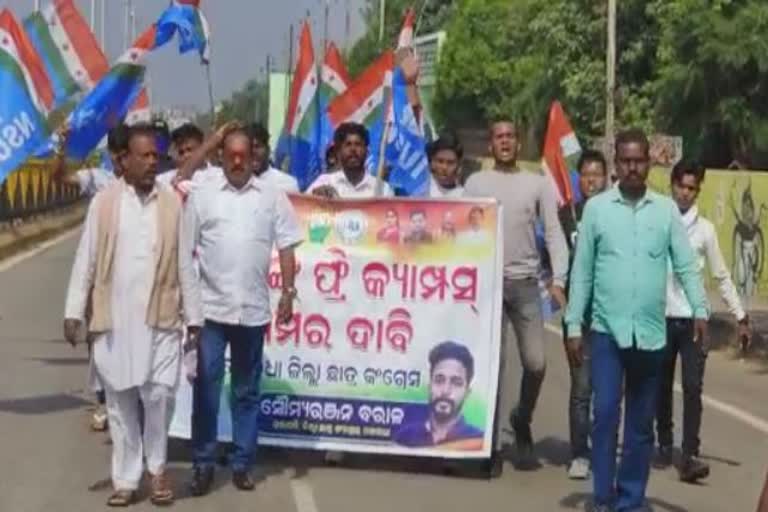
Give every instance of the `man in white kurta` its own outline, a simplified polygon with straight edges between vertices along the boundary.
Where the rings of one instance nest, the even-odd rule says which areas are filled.
[[[165,475],[168,429],[180,372],[182,324],[180,286],[186,286],[178,271],[178,233],[180,214],[179,201],[171,187],[154,186],[158,159],[153,134],[140,125],[131,129],[128,152],[125,158],[125,176],[97,195],[90,206],[71,276],[66,303],[65,337],[73,343],[84,316],[89,297],[93,294],[94,314],[88,329],[96,333],[93,346],[95,368],[105,389],[113,448],[112,461],[112,480],[116,492],[110,499],[109,505],[131,504],[142,477],[144,456],[152,478],[152,501],[163,505],[174,499]],[[140,421],[140,401],[144,411],[143,435]]]

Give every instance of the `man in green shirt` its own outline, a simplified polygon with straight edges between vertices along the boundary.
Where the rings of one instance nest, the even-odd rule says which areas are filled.
[[[631,129],[618,135],[616,141],[616,167],[619,179],[618,186],[591,199],[584,209],[570,282],[570,301],[566,314],[569,356],[576,365],[581,363],[581,332],[587,306],[591,298],[592,314],[589,336],[594,404],[594,418],[592,430],[592,460],[594,508],[596,512],[641,510],[644,504],[653,446],[653,420],[666,339],[665,307],[668,259],[694,312],[696,341],[702,343],[707,330],[708,306],[697,264],[677,207],[672,200],[648,190],[646,184],[650,166],[649,143],[643,132]],[[627,398],[622,459],[617,472],[616,451],[622,390]]]

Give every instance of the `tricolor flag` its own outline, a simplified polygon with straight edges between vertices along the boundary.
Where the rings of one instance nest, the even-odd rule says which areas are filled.
[[[277,166],[282,166],[282,162],[287,156],[290,161],[289,171],[297,180],[301,190],[305,190],[322,170],[322,160],[319,156],[320,130],[320,121],[318,99],[318,75],[309,23],[304,22],[300,36],[299,53],[290,93],[285,122],[276,153]]]
[[[414,30],[416,18],[416,14],[414,8],[409,8],[406,13],[401,31],[399,35],[397,49],[408,48],[413,48]]]
[[[19,61],[23,66],[24,76],[32,98],[40,112],[45,116],[52,110],[54,100],[53,89],[42,60],[25,32],[8,8],[0,11],[0,29],[3,39],[7,40],[9,49],[13,48]]]
[[[346,91],[351,82],[340,52],[332,41],[327,47],[323,64],[321,68],[319,94],[320,114],[320,158],[324,159],[326,150],[332,143],[334,130],[327,112],[328,107],[333,99]]]
[[[553,101],[549,113],[547,129],[545,137],[542,160],[542,165],[546,174],[550,179],[557,195],[559,206],[572,204],[574,197],[570,174],[570,170],[575,168],[581,152],[580,144],[559,101]]]
[[[151,115],[148,92],[146,88],[143,88],[140,92],[135,102],[131,107],[125,119],[126,124],[130,125],[142,122],[149,122],[151,119]]]
[[[328,108],[329,117],[334,129],[344,122],[355,122],[363,124],[370,130],[375,124],[383,119],[385,104],[385,90],[391,86],[391,74],[394,67],[394,53],[388,50],[384,53],[360,75],[346,91],[332,101]]]
[[[76,93],[90,91],[109,69],[107,60],[90,28],[78,11],[72,0],[57,0],[41,12],[35,12],[23,22],[32,43],[41,57],[54,88],[55,106],[60,106]]]
[[[379,144],[383,131],[385,119],[389,119],[391,99],[392,71],[394,67],[394,54],[391,50],[387,50],[354,81],[347,91],[332,101],[327,110],[329,119],[334,129],[344,122],[355,122],[365,125],[370,134],[369,155],[367,165],[369,172],[376,173],[378,166],[380,148]]]
[[[46,141],[49,134],[46,116],[53,100],[53,94],[41,61],[9,10],[5,9],[0,13],[0,89],[2,96],[0,103],[0,183],[4,182],[7,176],[26,160],[37,148]]]
[[[180,34],[183,30],[175,24],[175,18],[167,13],[179,6],[170,6],[161,16],[160,20],[146,30],[118,60],[100,82],[87,95],[69,116],[70,133],[66,149],[69,156],[82,160],[97,146],[109,130],[125,119],[130,109],[135,106],[142,90],[145,71],[143,63],[144,57],[151,51],[168,43],[178,31]],[[184,24],[188,22],[180,18],[179,23]]]

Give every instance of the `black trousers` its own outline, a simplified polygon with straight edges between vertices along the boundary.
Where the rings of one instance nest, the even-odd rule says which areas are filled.
[[[683,405],[683,430],[682,451],[684,456],[698,456],[700,445],[700,429],[702,418],[702,402],[703,380],[707,355],[706,348],[699,343],[694,343],[694,324],[692,319],[667,318],[667,343],[660,382],[659,395],[657,399],[657,433],[660,446],[670,447],[674,444],[673,429],[673,388],[677,356],[680,355],[682,371]]]

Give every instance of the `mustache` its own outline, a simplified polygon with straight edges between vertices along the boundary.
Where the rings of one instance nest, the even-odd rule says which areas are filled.
[[[431,401],[431,406],[434,411],[440,405],[447,405],[452,413],[456,410],[456,403],[451,400],[442,398]]]

